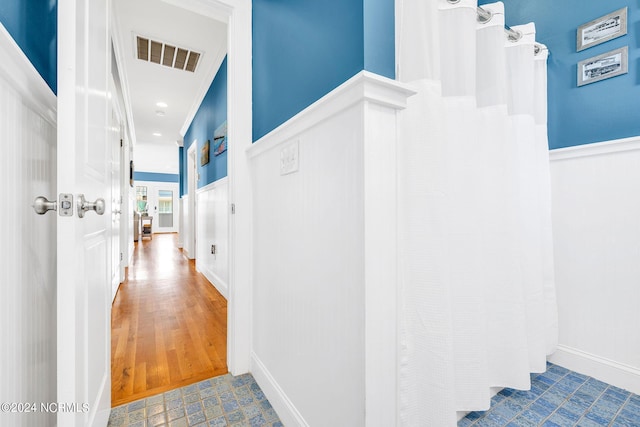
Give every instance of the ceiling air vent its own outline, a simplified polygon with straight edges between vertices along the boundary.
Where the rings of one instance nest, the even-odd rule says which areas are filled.
[[[190,50],[178,47],[162,42],[140,36],[136,36],[137,58],[141,60],[158,64],[186,71],[194,72],[198,64],[201,54]]]

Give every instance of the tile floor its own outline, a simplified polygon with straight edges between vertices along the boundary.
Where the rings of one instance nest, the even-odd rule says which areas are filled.
[[[530,391],[519,391],[511,389],[504,389],[492,399],[491,409],[483,412],[472,412],[458,422],[458,427],[514,427],[519,426],[570,427],[576,426],[585,427],[640,427],[640,396],[602,382],[590,377],[573,372],[556,365],[548,364],[547,372],[540,374],[532,374],[532,387]]]
[[[210,427],[236,426],[241,427],[283,427],[276,413],[251,375],[247,374],[236,377],[227,374],[127,404],[112,408],[108,427],[185,427],[189,426]]]

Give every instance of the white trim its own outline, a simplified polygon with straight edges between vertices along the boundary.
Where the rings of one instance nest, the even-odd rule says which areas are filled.
[[[251,352],[251,372],[254,378],[275,410],[283,424],[289,427],[308,427],[309,425],[305,420],[274,378],[261,361],[256,354]]]
[[[0,22],[0,55],[3,64],[0,68],[0,75],[6,79],[20,94],[23,98],[23,102],[53,125],[57,125],[57,98],[56,96],[3,25]]]
[[[550,362],[582,374],[590,376],[607,383],[624,389],[632,392],[636,394],[640,394],[640,369],[573,348],[563,345],[558,345],[557,351],[548,358]]]
[[[227,363],[232,374],[237,375],[248,372],[250,365],[250,356],[252,345],[252,325],[253,247],[253,213],[250,172],[245,150],[252,145],[252,4],[251,0],[224,0],[234,11],[229,17],[228,32],[228,139],[233,142],[228,148],[229,204],[235,206],[235,214],[230,214],[228,239],[229,249],[228,351]]]
[[[292,138],[319,123],[339,114],[351,106],[364,101],[396,109],[406,109],[406,101],[408,97],[416,93],[409,85],[366,71],[361,71],[341,85],[254,143],[247,151],[248,157],[253,158],[281,144],[288,142]]]
[[[204,186],[197,189],[196,190],[196,195],[209,191],[211,191],[221,186],[222,185],[228,186],[228,176],[225,176]]]
[[[216,274],[208,268],[204,267],[205,268],[197,269],[200,273],[204,275],[205,277],[216,290],[228,301],[228,284],[224,281]]]
[[[555,161],[571,159],[585,157],[603,155],[622,152],[640,150],[640,135],[632,137],[608,141],[599,142],[576,146],[550,150],[549,155],[550,161]]]

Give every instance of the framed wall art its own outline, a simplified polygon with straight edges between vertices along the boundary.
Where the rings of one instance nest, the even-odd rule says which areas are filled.
[[[628,47],[626,46],[579,62],[577,68],[577,86],[581,86],[624,74],[628,72]]]
[[[214,155],[217,156],[223,153],[227,150],[227,123],[226,121],[220,125],[214,132]]]
[[[203,166],[209,163],[209,158],[210,142],[211,141],[207,140],[202,147],[200,160],[201,166]]]
[[[605,42],[607,41],[627,34],[627,6],[594,20],[579,26],[577,30],[577,52]]]

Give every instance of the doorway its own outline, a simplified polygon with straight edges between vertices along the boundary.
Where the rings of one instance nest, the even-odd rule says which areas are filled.
[[[228,367],[232,374],[238,375],[249,371],[250,359],[250,333],[251,321],[250,300],[251,278],[251,204],[249,171],[244,152],[252,143],[251,124],[251,2],[247,0],[238,1],[224,0],[165,0],[163,1],[196,13],[228,24],[228,68],[229,72],[228,93],[229,98],[228,113],[228,133],[231,143],[228,149],[229,195],[229,211],[236,206],[235,215],[229,216],[229,280],[228,319],[229,331],[227,335]],[[191,217],[190,224],[195,224],[197,207],[195,198],[196,179],[195,168],[197,160],[196,145],[192,145],[194,150],[188,158],[190,163],[189,167],[185,170],[187,177],[191,176],[187,198],[189,202],[180,205],[185,217]],[[191,258],[196,256],[195,229],[190,230],[185,220],[184,235],[184,246]],[[122,49],[117,55],[122,59]],[[125,87],[129,84],[123,81]]]

